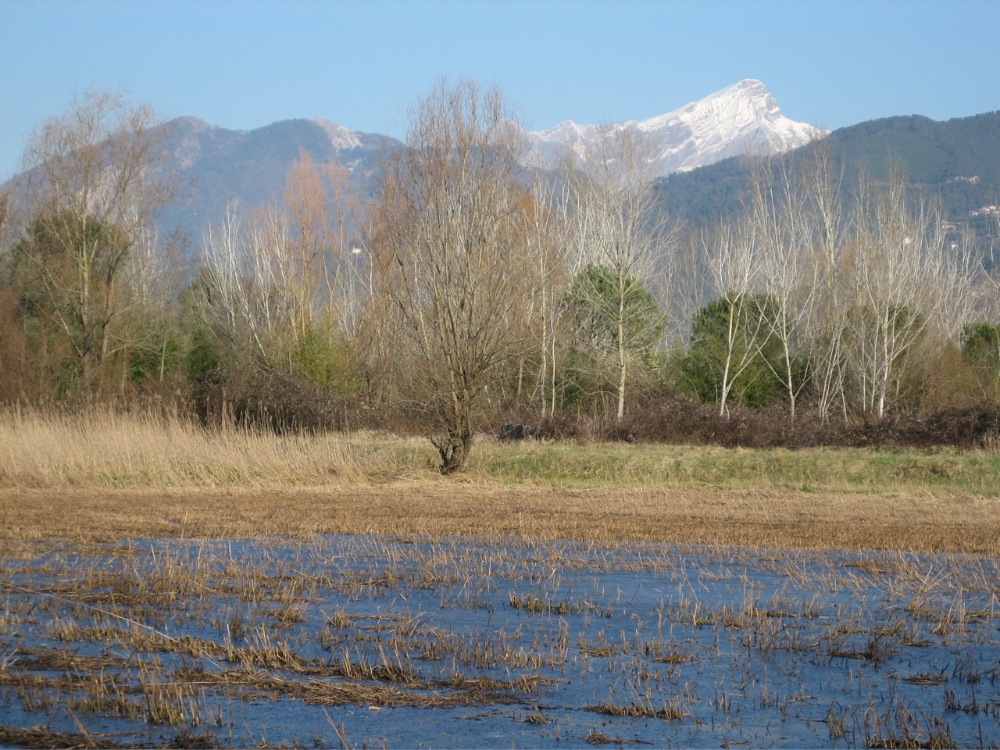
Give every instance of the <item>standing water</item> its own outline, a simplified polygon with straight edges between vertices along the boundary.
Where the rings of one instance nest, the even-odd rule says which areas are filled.
[[[656,545],[338,536],[225,542],[146,540],[83,550],[50,548],[0,561],[0,745],[324,746],[360,747],[644,745],[698,747],[899,747],[1000,746],[1000,572],[996,558],[885,553],[824,553]]]

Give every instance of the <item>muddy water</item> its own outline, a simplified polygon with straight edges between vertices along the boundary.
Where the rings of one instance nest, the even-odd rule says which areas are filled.
[[[82,551],[48,548],[29,558],[3,559],[0,584],[0,745],[47,737],[108,745],[460,747],[612,745],[798,747],[1000,746],[1000,562],[993,558],[867,553],[814,553],[646,545],[600,546],[575,543],[405,539],[372,536],[219,542],[143,540]]]

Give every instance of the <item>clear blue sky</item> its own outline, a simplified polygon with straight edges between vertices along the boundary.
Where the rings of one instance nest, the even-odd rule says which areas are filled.
[[[0,0],[0,182],[15,173],[27,135],[39,122],[65,109],[73,93],[91,87],[124,89],[133,101],[151,103],[164,119],[190,114],[224,127],[248,129],[295,117],[327,118],[355,130],[405,135],[408,109],[443,75],[500,84],[529,129],[548,128],[566,119],[587,123],[647,118],[671,110],[748,77],[763,80],[789,117],[831,129],[883,116],[916,113],[942,120],[1000,109],[1000,1],[902,2],[762,2],[544,2],[377,2],[114,0]]]

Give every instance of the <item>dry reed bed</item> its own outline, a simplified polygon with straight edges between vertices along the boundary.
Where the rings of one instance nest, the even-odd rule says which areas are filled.
[[[983,451],[751,450],[677,446],[480,441],[467,473],[444,479],[433,470],[434,455],[427,441],[366,433],[346,435],[276,435],[245,430],[209,430],[178,419],[104,413],[81,416],[38,415],[9,410],[0,415],[0,548],[54,537],[80,541],[183,536],[244,538],[262,535],[298,536],[345,533],[511,536],[541,539],[642,540],[824,549],[882,548],[914,551],[1000,553],[1000,455]]]
[[[288,487],[350,482],[371,475],[402,470],[413,451],[413,441],[391,441],[369,434],[360,439],[337,435],[276,434],[246,429],[207,429],[185,419],[104,412],[70,415],[42,415],[9,410],[0,414],[0,487],[23,488],[107,487],[112,488],[147,487],[151,488]]]
[[[428,441],[366,432],[345,434],[276,434],[248,429],[207,429],[182,418],[102,412],[69,415],[28,413],[18,410],[0,411],[0,488],[286,489],[296,487],[342,488],[402,478],[434,480],[435,455]],[[504,444],[484,437],[478,442],[470,464],[462,479],[488,485],[531,485],[572,489],[657,487],[673,489],[891,493],[971,494],[995,498],[1000,490],[1000,454],[994,451],[830,449],[727,449],[712,447],[528,441]]]

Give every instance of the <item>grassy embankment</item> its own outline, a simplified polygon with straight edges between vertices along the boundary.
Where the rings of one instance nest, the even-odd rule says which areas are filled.
[[[545,538],[642,539],[823,548],[860,547],[1000,553],[1000,452],[941,450],[870,451],[861,449],[753,450],[679,446],[480,441],[467,472],[449,479],[434,473],[434,452],[426,441],[367,433],[317,436],[279,436],[235,430],[207,430],[183,421],[103,414],[79,418],[8,413],[0,415],[0,543],[55,537],[82,539],[185,535],[224,536],[369,532],[443,534],[525,535]]]

